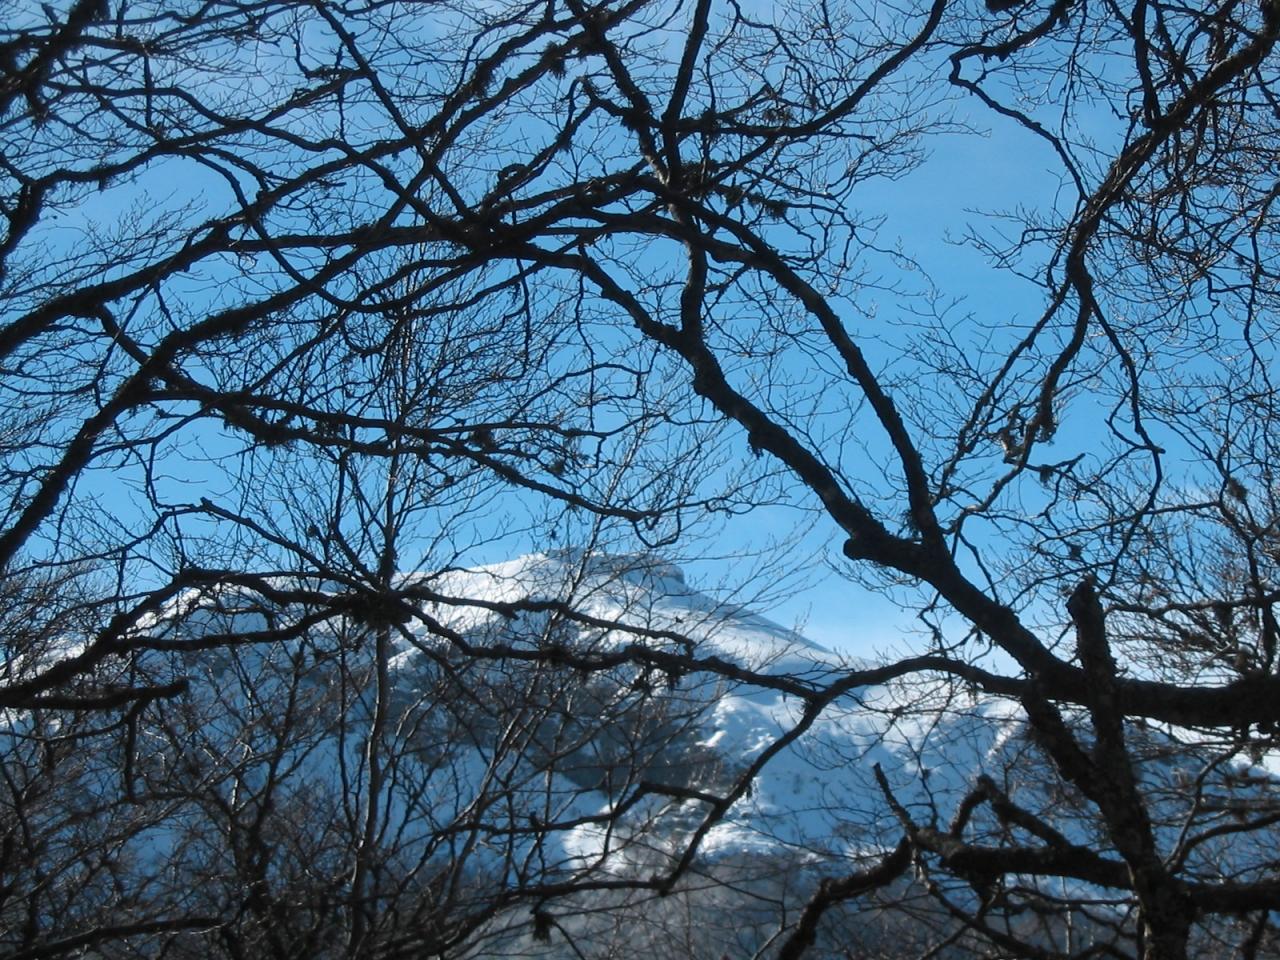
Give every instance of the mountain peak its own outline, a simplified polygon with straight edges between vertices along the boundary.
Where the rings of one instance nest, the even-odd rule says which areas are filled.
[[[564,548],[552,551],[533,553],[505,562],[450,571],[432,578],[433,589],[456,603],[439,605],[432,613],[461,629],[487,618],[482,609],[534,600],[560,601],[587,617],[620,624],[615,640],[620,643],[634,642],[637,636],[626,627],[684,635],[694,644],[699,656],[720,656],[747,667],[772,672],[827,672],[852,665],[816,643],[733,600],[720,599],[691,587],[681,567],[654,554],[598,552],[577,548]]]

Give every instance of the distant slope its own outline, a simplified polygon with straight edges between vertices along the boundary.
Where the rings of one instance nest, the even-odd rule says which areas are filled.
[[[782,941],[820,879],[876,865],[904,834],[903,812],[921,826],[946,826],[983,776],[1008,799],[1071,842],[1111,857],[1089,805],[1055,774],[1028,736],[1016,705],[943,682],[857,687],[813,716],[804,696],[863,668],[748,610],[720,603],[690,587],[678,568],[651,558],[557,551],[488,566],[403,577],[397,585],[404,606],[379,608],[320,584],[285,578],[181,596],[144,627],[151,649],[130,668],[158,682],[184,676],[189,690],[100,731],[63,729],[57,715],[11,713],[0,731],[9,796],[0,906],[0,949],[41,942],[17,931],[34,915],[51,941],[126,921],[153,932],[133,938],[121,957],[339,956],[357,929],[370,957],[410,955],[461,957],[765,956]],[[1270,810],[1276,781],[1229,752],[1175,731],[1127,730],[1165,849],[1180,848],[1204,881],[1264,879],[1273,872],[1280,835],[1274,823],[1235,829]],[[813,956],[916,956],[948,942],[938,957],[987,956],[948,911],[976,908],[989,893],[989,878],[918,869],[826,916]],[[1123,920],[1113,890],[1054,879],[1049,892],[1090,906],[1067,922],[1048,899],[1028,909],[1047,882],[1028,876],[993,917],[1055,950]],[[968,841],[993,846],[1043,842],[980,804],[964,832]]]

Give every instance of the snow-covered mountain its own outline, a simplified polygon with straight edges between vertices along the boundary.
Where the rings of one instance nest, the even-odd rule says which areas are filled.
[[[564,552],[530,556],[494,567],[450,573],[435,583],[441,593],[486,603],[513,604],[563,598],[588,617],[620,627],[581,629],[578,640],[588,650],[617,650],[639,642],[633,630],[686,636],[688,648],[660,636],[642,641],[655,649],[676,648],[709,668],[651,688],[653,699],[677,701],[688,718],[689,730],[671,745],[690,760],[673,768],[708,796],[730,796],[738,776],[771,753],[744,793],[721,814],[708,799],[697,799],[642,813],[632,835],[677,860],[696,841],[695,873],[729,883],[742,894],[736,912],[756,896],[784,903],[739,945],[759,949],[771,922],[782,925],[820,876],[844,874],[878,860],[903,833],[895,802],[923,827],[947,824],[982,777],[1073,844],[1101,851],[1110,849],[1093,808],[1059,777],[1034,744],[1016,704],[930,680],[857,688],[826,706],[794,741],[786,742],[804,718],[805,700],[770,681],[779,678],[818,690],[868,665],[843,658],[744,608],[720,605],[689,587],[678,569],[641,557],[603,557]],[[1138,726],[1128,733],[1160,841],[1172,857],[1183,857],[1205,881],[1265,877],[1279,837],[1274,829],[1239,831],[1230,828],[1255,811],[1274,787],[1265,773],[1224,747]],[[651,865],[617,840],[629,832],[624,818],[570,828],[559,839],[568,862],[599,864],[622,875]],[[441,604],[436,614],[457,629],[507,637],[539,633],[523,618]],[[1041,843],[1043,838],[1009,829],[984,806],[975,811],[966,836],[977,843]],[[978,892],[963,879],[934,877],[934,885],[957,904],[972,903]],[[1057,894],[1107,903],[1115,891],[1055,880]],[[936,905],[912,911],[918,934],[939,919]],[[886,921],[872,899],[858,924],[864,931]],[[887,896],[897,906],[917,895],[897,884]],[[756,682],[723,668],[724,663],[752,672]],[[894,932],[876,936],[903,936],[900,916],[889,921]],[[874,774],[879,767],[891,789],[892,803]],[[1078,944],[1087,934],[1087,920],[1074,930]]]
[[[849,661],[746,609],[720,604],[689,587],[679,569],[638,556],[595,557],[569,551],[534,555],[484,568],[454,571],[432,579],[432,590],[453,600],[431,605],[427,611],[444,624],[467,635],[536,644],[543,639],[548,612],[508,616],[487,607],[492,604],[518,606],[529,601],[560,600],[598,622],[618,624],[616,629],[577,627],[580,650],[612,651],[634,644],[685,654],[710,668],[672,684],[659,673],[651,682],[655,699],[678,698],[684,709],[698,708],[695,727],[685,742],[721,768],[722,779],[750,764],[800,722],[805,704],[797,695],[723,675],[716,666],[729,664],[768,678],[783,678],[816,690],[867,664]],[[1019,728],[1010,706],[993,701],[941,702],[939,690],[918,690],[907,700],[903,690],[872,687],[830,705],[797,742],[774,755],[749,791],[709,832],[699,848],[707,855],[786,847],[819,850],[831,854],[863,850],[867,838],[892,827],[871,770],[880,763],[908,807],[969,789],[976,775],[1002,771]],[[584,855],[593,848],[585,827],[566,839]],[[422,653],[408,644],[396,665],[407,670]],[[652,638],[651,633],[679,635],[691,641],[688,647],[664,637]],[[853,821],[862,823],[858,838],[850,836]]]
[[[250,589],[183,598],[157,619],[155,630],[176,639],[251,636],[316,618],[315,625],[282,642],[197,650],[177,657],[192,683],[189,728],[159,734],[152,763],[161,782],[184,753],[216,758],[218,789],[246,797],[244,817],[261,816],[289,841],[272,847],[278,885],[291,889],[313,881],[315,849],[288,836],[293,822],[318,822],[332,841],[329,887],[350,883],[341,874],[364,851],[406,890],[447,888],[431,909],[463,918],[507,897],[521,906],[467,935],[473,956],[510,955],[514,948],[541,951],[525,900],[539,889],[585,889],[601,920],[591,923],[581,895],[547,898],[545,910],[582,945],[633,941],[644,928],[655,946],[696,909],[704,917],[693,932],[708,956],[755,952],[782,927],[822,874],[845,873],[879,860],[902,832],[872,773],[879,763],[899,800],[924,821],[948,814],[980,772],[1000,773],[1023,745],[1011,709],[994,701],[943,702],[939,689],[861,688],[806,721],[803,691],[820,689],[864,664],[853,663],[740,606],[722,604],[688,586],[679,568],[645,557],[557,551],[488,566],[405,577],[396,587],[420,614],[379,628],[349,616],[324,617],[321,599],[285,606]],[[147,835],[169,862],[192,861],[192,834],[207,829],[173,817]],[[654,886],[627,884],[670,879],[675,893],[653,902]],[[380,691],[376,634],[387,643]],[[196,861],[202,884],[215,880],[213,868]],[[295,596],[297,584],[281,582],[280,595]]]
[[[402,577],[394,609],[353,602],[333,586],[286,578],[184,595],[142,627],[153,649],[128,669],[151,680],[189,679],[185,696],[130,716],[106,751],[76,749],[93,731],[66,730],[40,714],[10,719],[4,746],[11,781],[40,804],[24,812],[26,837],[9,856],[8,888],[40,890],[39,910],[63,936],[125,914],[157,926],[138,954],[207,955],[214,929],[226,955],[327,956],[327,944],[367,943],[370,954],[610,956],[628,949],[673,956],[750,956],[779,942],[822,876],[840,876],[879,862],[903,834],[903,810],[920,826],[947,824],[981,777],[1075,844],[1108,850],[1091,807],[1039,756],[1015,705],[934,681],[855,687],[813,712],[816,694],[863,668],[744,608],[719,603],[689,586],[679,569],[651,558],[558,551],[489,566]],[[1207,880],[1264,876],[1277,842],[1275,829],[1231,830],[1275,785],[1224,751],[1140,727],[1129,731],[1163,844]],[[815,955],[918,954],[959,929],[937,898],[972,907],[985,893],[973,877],[914,874],[827,917]],[[978,806],[965,837],[979,843],[1038,842]],[[1061,881],[1055,893],[1099,902],[1091,922],[1115,914],[1113,892]],[[1058,929],[1041,915],[1012,909],[1003,923],[1039,923],[1035,935],[1051,946]],[[175,917],[194,917],[206,925],[163,927]],[[86,856],[86,830],[106,847]]]

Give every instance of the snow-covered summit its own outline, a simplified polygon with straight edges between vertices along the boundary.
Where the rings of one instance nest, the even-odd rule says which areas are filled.
[[[839,855],[873,847],[896,828],[870,770],[878,762],[901,789],[904,803],[932,805],[963,793],[977,775],[1004,762],[1003,748],[1017,737],[1015,712],[999,702],[943,703],[941,692],[919,689],[909,692],[878,687],[861,689],[831,706],[793,743],[772,756],[750,790],[709,832],[700,847],[709,857],[802,848]],[[617,629],[578,627],[592,634],[592,649],[608,649],[640,641],[663,645],[662,637],[646,642],[644,631],[686,637],[692,660],[730,663],[766,677],[785,675],[819,687],[867,664],[851,662],[741,605],[720,602],[692,588],[678,567],[645,555],[603,555],[562,549],[472,569],[455,569],[429,578],[433,592],[444,598],[432,605],[431,614],[452,629],[475,635],[504,636],[545,628],[546,616],[512,615],[525,601],[558,600],[599,624],[618,624]],[[678,689],[655,683],[653,698],[678,698],[690,726],[683,748],[698,752],[703,767],[719,766],[716,777],[701,786],[729,790],[734,778],[800,723],[805,705],[799,697],[708,670],[681,680]],[[590,826],[573,832],[566,843],[576,857],[602,854],[601,840]]]
[[[700,850],[710,858],[802,850],[810,857],[856,858],[890,843],[902,830],[872,772],[879,765],[899,802],[922,824],[948,819],[981,777],[990,777],[1015,801],[1043,814],[1065,835],[1084,845],[1099,841],[1093,811],[1061,781],[1030,738],[1018,705],[936,680],[857,688],[825,709],[791,744],[772,752],[803,719],[805,702],[776,688],[719,675],[713,669],[681,680],[679,688],[653,685],[652,697],[677,700],[690,725],[679,744],[699,759],[680,769],[703,770],[700,788],[724,791],[762,755],[773,753],[750,788],[702,839]],[[458,600],[459,606],[437,612],[456,626],[519,629],[520,619],[495,615],[484,603],[515,603],[528,598],[558,599],[602,623],[617,622],[619,630],[598,629],[595,642],[603,647],[637,642],[627,626],[684,635],[693,659],[725,661],[769,677],[783,675],[820,687],[868,665],[848,661],[743,606],[719,602],[693,588],[677,566],[643,555],[605,555],[562,549],[476,569],[450,571],[433,582],[438,591]],[[1153,731],[1134,730],[1134,755],[1146,758],[1139,773],[1166,802],[1168,822],[1179,823],[1177,784],[1207,760],[1202,750]],[[606,856],[608,831],[591,826],[574,830],[564,839],[567,853],[585,859]],[[648,823],[648,829],[664,830],[660,820]],[[697,803],[685,811],[696,819]]]
[[[527,555],[510,561],[468,569],[454,569],[428,577],[433,591],[448,599],[432,606],[431,612],[453,628],[467,630],[502,616],[493,608],[533,600],[558,600],[591,618],[619,624],[622,628],[605,641],[630,642],[636,639],[625,627],[676,634],[692,641],[701,656],[722,656],[752,668],[777,672],[825,672],[846,664],[821,646],[738,603],[720,601],[691,587],[679,566],[646,554],[599,554],[576,548]],[[507,628],[516,621],[508,617]]]

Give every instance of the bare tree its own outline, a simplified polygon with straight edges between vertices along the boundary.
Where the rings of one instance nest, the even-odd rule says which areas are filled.
[[[1068,838],[1045,808],[1025,809],[993,784],[976,784],[946,831],[919,821],[883,786],[920,866],[967,878],[976,896],[943,904],[1002,950],[1038,955],[1046,948],[991,920],[1017,910],[1052,909],[1047,893],[1021,876],[1061,877],[1124,893],[1133,911],[1106,949],[1181,958],[1194,934],[1216,936],[1246,915],[1234,948],[1250,953],[1265,939],[1274,890],[1269,855],[1244,862],[1191,854],[1213,840],[1270,826],[1271,810],[1229,826],[1211,797],[1240,749],[1269,749],[1274,688],[1269,456],[1259,453],[1271,428],[1270,334],[1263,332],[1274,294],[1274,45],[1280,19],[1270,5],[1189,12],[1147,2],[1124,8],[962,11],[938,3],[886,28],[864,11],[814,9],[785,24],[697,8],[682,55],[667,72],[630,57],[623,37],[608,42],[597,96],[623,118],[664,203],[648,229],[686,249],[680,301],[657,305],[609,249],[585,251],[571,262],[650,339],[686,362],[693,391],[745,430],[751,449],[781,461],[836,527],[853,570],[918,591],[932,649],[894,669],[947,675],[1018,703],[1038,746],[1099,828],[1088,846]],[[891,376],[880,372],[856,334],[872,289],[854,271],[867,250],[851,212],[863,176],[885,172],[887,146],[920,130],[906,82],[919,83],[931,67],[948,71],[948,85],[1051,149],[1075,198],[1031,219],[1006,250],[978,234],[997,267],[1010,266],[1044,291],[1040,315],[974,343],[942,317],[920,337],[876,327],[876,339],[903,353]],[[1160,802],[1150,771],[1163,749],[1144,730],[1154,723],[1174,745],[1189,735],[1209,757],[1182,803]],[[783,352],[828,358],[820,388],[788,384]],[[1102,102],[1121,115],[1102,141],[1082,141],[1082,126]],[[992,847],[970,830],[973,811],[989,806],[1007,833]],[[770,331],[759,361],[740,345],[745,327]],[[748,316],[724,305],[747,290],[759,291]],[[722,74],[705,67],[714,51],[734,65]],[[842,889],[858,893],[871,881],[854,877]]]
[[[661,361],[610,336],[614,321],[575,309],[573,288],[542,283],[537,265],[507,262],[465,236],[498,223],[517,185],[498,137],[518,95],[552,73],[553,62],[526,64],[528,50],[574,21],[519,14],[480,23],[432,23],[394,5],[357,12],[290,4],[92,5],[22,10],[4,31],[4,468],[5,665],[4,948],[11,957],[76,954],[377,955],[442,951],[472,938],[497,910],[592,885],[593,865],[567,864],[543,841],[598,817],[579,808],[601,785],[578,770],[609,728],[637,730],[612,757],[616,806],[634,809],[643,776],[668,731],[621,661],[547,664],[532,640],[573,631],[557,614],[522,640],[454,628],[445,610],[465,602],[434,589],[435,578],[488,541],[670,539],[699,501],[686,472],[669,468],[685,448],[715,446],[714,424],[685,416],[691,435],[649,438],[678,411],[646,384]],[[378,35],[422,66],[406,71],[378,62]],[[425,664],[408,703],[402,688],[406,644]],[[484,90],[475,72],[516,71],[508,89]],[[511,606],[475,612],[502,622],[521,613]],[[592,697],[591,715],[579,718],[564,702]]]
[[[897,890],[912,866],[958,947],[1007,955],[1184,957],[1215,942],[1247,956],[1274,949],[1273,804],[1238,782],[1274,747],[1277,697],[1273,340],[1276,288],[1276,3],[1055,3],[788,4],[780,14],[733,3],[317,4],[210,2],[174,6],[92,2],[21,10],[0,35],[4,238],[0,241],[3,564],[9,629],[0,704],[13,713],[5,837],[119,836],[51,873],[45,847],[31,843],[11,881],[15,956],[46,956],[148,936],[218,938],[230,955],[303,953],[336,936],[351,957],[450,947],[487,934],[466,901],[470,846],[439,862],[428,838],[478,836],[475,818],[424,825],[385,799],[448,762],[407,734],[445,721],[439,710],[517,667],[509,713],[456,720],[466,732],[506,730],[502,786],[453,796],[508,804],[502,870],[531,871],[484,889],[483,911],[519,896],[541,903],[614,881],[532,864],[554,809],[528,822],[526,780],[574,759],[604,728],[579,730],[556,704],[596,696],[604,716],[645,728],[639,696],[655,671],[762,684],[803,702],[798,724],[718,786],[628,780],[605,820],[661,796],[699,811],[676,854],[630,888],[669,892],[696,867],[699,845],[771,758],[870,685],[893,680],[1004,699],[1019,709],[1035,791],[982,779],[923,814],[883,777],[882,835],[854,874],[824,882],[775,946],[785,956],[808,949],[838,905]],[[433,578],[500,538],[676,546],[698,520],[778,501],[815,513],[847,575],[917,607],[922,648],[878,667],[819,678],[756,673],[631,623],[635,643],[609,650],[567,642],[480,642],[433,613]],[[1056,196],[967,222],[989,272],[964,289],[915,285],[930,252],[900,248],[868,208],[927,157],[980,125],[1056,164]],[[205,843],[186,813],[166,827],[139,790],[217,823],[221,845],[196,858],[207,897],[184,904],[165,897],[190,881],[173,877],[107,896],[119,843],[167,830],[177,844]],[[62,791],[94,773],[79,744],[114,744],[123,792],[100,812],[45,805],[51,825],[31,832],[44,769]],[[303,712],[272,729],[198,680],[216,664],[294,704],[333,703],[329,728]],[[397,705],[390,673],[398,644],[426,634],[445,697]],[[210,714],[242,727],[244,760],[144,768],[137,738],[158,737],[162,756],[198,756]],[[312,795],[282,772],[331,742],[346,771],[338,793]],[[526,599],[487,614],[545,613],[580,630],[605,629],[572,602]],[[1024,300],[1002,307],[982,298],[991,277],[1011,277]],[[305,809],[312,834],[276,833],[280,808]],[[226,597],[262,621],[208,626]],[[257,877],[236,906],[215,879]],[[614,688],[638,695],[615,704],[590,681],[615,671]],[[554,913],[537,905],[529,924],[544,936]]]

